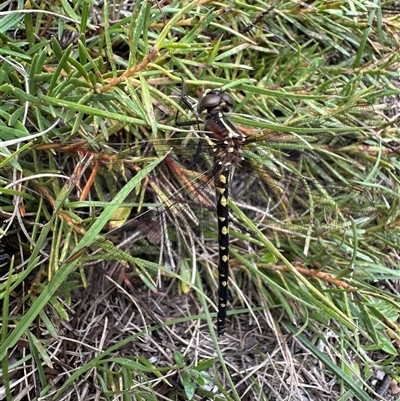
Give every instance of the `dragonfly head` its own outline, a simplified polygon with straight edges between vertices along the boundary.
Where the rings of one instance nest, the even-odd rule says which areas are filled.
[[[208,113],[212,110],[217,108],[223,112],[229,112],[232,110],[234,103],[233,98],[227,93],[223,91],[218,89],[214,89],[207,92],[206,93],[199,102],[197,108],[198,113],[201,114],[206,109]]]

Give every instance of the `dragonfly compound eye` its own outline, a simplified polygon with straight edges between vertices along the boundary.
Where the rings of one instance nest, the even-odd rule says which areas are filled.
[[[224,111],[228,112],[231,111],[234,105],[234,102],[232,97],[227,93],[222,93],[221,96],[222,100],[224,103],[225,104]]]

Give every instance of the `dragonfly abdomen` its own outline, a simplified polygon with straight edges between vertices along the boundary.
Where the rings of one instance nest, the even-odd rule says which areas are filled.
[[[229,264],[229,217],[228,196],[228,192],[230,169],[229,164],[225,164],[221,168],[219,172],[215,177],[215,184],[217,196],[218,237],[219,251],[219,278],[218,301],[218,308],[217,327],[218,335],[223,335],[226,327],[227,306],[228,294]]]

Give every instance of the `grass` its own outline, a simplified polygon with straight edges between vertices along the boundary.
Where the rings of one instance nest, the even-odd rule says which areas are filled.
[[[398,379],[399,299],[396,283],[399,278],[399,165],[397,116],[398,22],[389,5],[378,2],[297,2],[281,0],[271,3],[215,2],[136,2],[128,13],[121,2],[106,2],[98,8],[86,2],[34,3],[4,2],[0,10],[1,176],[2,252],[15,255],[2,264],[0,288],[2,310],[0,351],[3,393],[7,400],[30,399],[173,400],[178,399],[247,400],[395,400]],[[351,124],[356,140],[326,153],[327,159],[307,166],[307,174],[322,176],[336,192],[345,185],[363,189],[372,203],[367,215],[348,222],[346,229],[320,229],[321,236],[309,239],[307,258],[303,255],[305,238],[267,229],[231,202],[235,218],[232,228],[229,322],[226,337],[217,339],[214,327],[217,252],[215,220],[199,233],[191,224],[200,211],[193,206],[191,215],[177,214],[169,234],[173,248],[161,251],[180,254],[175,267],[159,259],[158,233],[135,239],[129,251],[118,245],[150,220],[134,220],[134,227],[125,222],[136,213],[151,214],[149,193],[155,193],[168,205],[182,186],[188,188],[196,174],[163,159],[171,143],[189,147],[194,133],[176,128],[175,116],[178,109],[183,119],[193,118],[180,102],[181,76],[192,99],[200,98],[206,88],[226,88],[237,103],[230,119],[245,132],[261,132],[277,139],[289,132],[308,139],[331,132],[348,132]],[[337,117],[334,126],[300,128],[311,121],[324,122],[327,115]],[[359,112],[358,121],[342,119],[346,111]],[[157,151],[149,157],[141,151],[150,142]],[[171,209],[179,211],[179,202]]]

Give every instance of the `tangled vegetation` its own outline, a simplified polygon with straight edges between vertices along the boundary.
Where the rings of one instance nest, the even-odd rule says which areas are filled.
[[[0,141],[1,283],[1,360],[2,398],[15,400],[395,400],[399,391],[399,249],[400,149],[397,122],[399,98],[399,20],[395,2],[331,1],[253,1],[119,2],[40,2],[4,1],[0,7]],[[218,250],[216,219],[208,207],[187,206],[191,214],[179,214],[182,190],[202,178],[189,168],[168,162],[179,149],[186,156],[202,127],[176,126],[177,111],[184,122],[194,118],[181,101],[182,79],[191,105],[208,89],[224,87],[236,102],[230,118],[242,133],[280,139],[279,154],[289,132],[303,146],[332,132],[351,132],[351,141],[322,144],[320,152],[328,157],[302,167],[340,197],[341,210],[359,208],[356,219],[343,217],[340,227],[318,227],[317,235],[297,235],[294,223],[279,232],[271,222],[261,228],[255,210],[245,213],[232,201],[230,302],[226,335],[217,339],[215,329]],[[168,238],[161,238],[162,226],[150,225],[156,196],[170,213]],[[358,206],[348,200],[346,189],[360,194]],[[292,149],[293,164],[281,168],[301,168]],[[197,232],[193,227],[195,218],[205,222]]]

